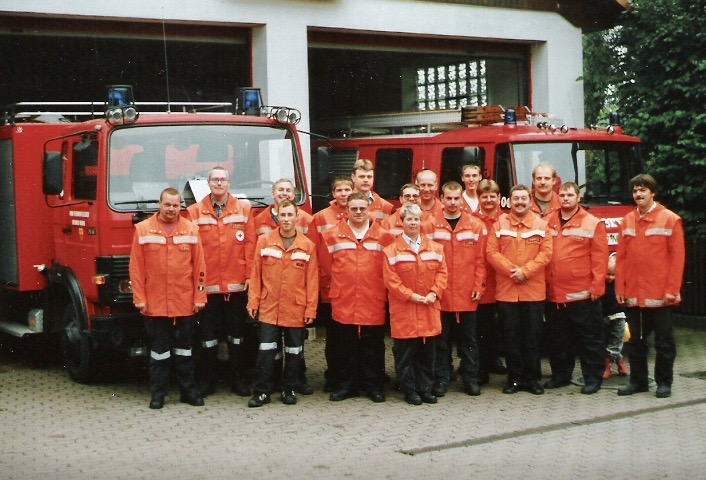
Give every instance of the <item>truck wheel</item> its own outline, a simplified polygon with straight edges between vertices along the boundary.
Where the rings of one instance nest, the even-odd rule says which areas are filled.
[[[91,344],[88,334],[84,332],[76,315],[72,305],[67,305],[62,316],[61,347],[62,358],[66,369],[73,380],[79,383],[90,383],[93,379],[95,372],[95,351]]]

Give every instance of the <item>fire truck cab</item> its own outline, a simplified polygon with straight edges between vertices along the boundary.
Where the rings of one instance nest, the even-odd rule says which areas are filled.
[[[533,114],[525,106],[505,111],[502,107],[465,107],[460,110],[448,110],[391,114],[338,119],[321,124],[320,131],[329,135],[330,139],[317,141],[312,148],[312,189],[315,211],[326,206],[331,180],[338,175],[349,176],[356,159],[370,159],[375,165],[375,191],[387,200],[398,202],[400,186],[415,179],[416,173],[423,169],[431,169],[438,174],[439,188],[448,180],[461,181],[462,166],[472,164],[479,166],[484,178],[494,179],[500,186],[502,197],[501,206],[507,209],[509,189],[518,182],[532,187],[532,169],[543,162],[553,165],[557,172],[556,188],[563,182],[572,181],[580,185],[582,204],[607,224],[610,245],[617,245],[617,224],[633,204],[628,180],[641,171],[640,139],[625,135],[616,114],[611,115],[611,124],[606,128],[570,128],[550,116]]]
[[[301,115],[292,108],[263,106],[257,88],[241,93],[237,103],[134,103],[130,86],[112,87],[107,102],[23,103],[7,106],[0,129],[0,216],[4,227],[0,235],[0,330],[18,336],[59,332],[63,360],[71,377],[78,382],[90,382],[98,368],[98,354],[111,349],[136,357],[147,354],[143,323],[133,304],[128,268],[134,225],[158,210],[160,192],[168,186],[183,192],[184,207],[208,195],[207,177],[211,168],[221,165],[231,173],[231,192],[259,209],[273,203],[272,187],[278,178],[291,178],[295,184],[298,204],[310,211],[298,132],[295,125]]]

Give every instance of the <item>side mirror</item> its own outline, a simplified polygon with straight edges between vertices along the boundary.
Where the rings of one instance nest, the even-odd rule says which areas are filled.
[[[46,195],[61,195],[64,190],[63,182],[64,176],[64,163],[63,154],[60,152],[51,151],[44,153],[43,170],[43,193]]]

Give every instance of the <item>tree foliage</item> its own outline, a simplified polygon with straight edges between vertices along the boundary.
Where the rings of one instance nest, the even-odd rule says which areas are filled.
[[[615,108],[621,112],[625,131],[643,139],[646,170],[659,181],[661,200],[683,216],[687,232],[706,236],[706,81],[706,31],[702,28],[706,17],[706,0],[633,0],[633,10],[625,14],[619,26],[607,32],[599,32],[586,35],[584,39],[585,52],[584,83],[586,110],[586,123],[598,123],[605,119],[609,110]]]

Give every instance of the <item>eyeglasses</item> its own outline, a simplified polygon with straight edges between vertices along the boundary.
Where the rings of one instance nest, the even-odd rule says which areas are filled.
[[[228,183],[230,179],[226,178],[210,178],[209,181],[211,183],[217,184],[222,183]]]
[[[354,212],[363,212],[368,210],[368,207],[349,207],[349,211],[350,210]]]
[[[405,194],[404,193],[403,198],[408,200],[413,199],[417,199],[421,196],[417,194]]]

